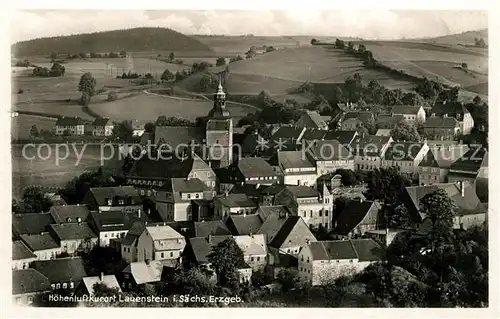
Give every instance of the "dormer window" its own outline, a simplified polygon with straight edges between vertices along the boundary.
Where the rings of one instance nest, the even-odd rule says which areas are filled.
[[[110,206],[114,205],[113,204],[111,199],[107,199],[106,202],[107,200],[107,205]]]
[[[119,199],[118,202],[119,205],[124,205],[125,203],[123,199]]]

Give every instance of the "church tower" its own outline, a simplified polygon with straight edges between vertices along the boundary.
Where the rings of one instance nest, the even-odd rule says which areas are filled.
[[[233,163],[233,121],[229,112],[226,108],[226,96],[223,90],[222,86],[219,81],[219,85],[217,91],[214,95],[214,104],[213,108],[208,115],[208,120],[206,128],[206,143],[207,147],[206,152],[208,161],[213,168],[226,167]]]

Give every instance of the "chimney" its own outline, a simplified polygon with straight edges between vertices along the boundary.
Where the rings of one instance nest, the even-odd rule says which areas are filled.
[[[138,209],[137,212],[137,217],[140,218],[141,218],[141,209]]]
[[[306,245],[309,245],[310,244],[310,240],[308,237],[306,240]]]
[[[463,181],[460,181],[459,183],[461,195],[463,198],[465,194],[465,186]]]
[[[145,261],[146,265],[150,265],[150,259],[146,259]]]
[[[228,191],[225,191],[224,196],[225,199],[228,195]]]
[[[104,279],[104,274],[102,271],[100,274],[100,281],[102,282]]]

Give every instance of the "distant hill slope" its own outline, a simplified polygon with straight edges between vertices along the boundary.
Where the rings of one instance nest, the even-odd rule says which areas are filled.
[[[444,44],[452,44],[473,45],[475,38],[483,38],[486,43],[488,43],[488,29],[483,29],[481,30],[469,31],[457,34],[453,34],[434,38],[426,39],[423,41],[428,42]]]
[[[17,56],[26,56],[45,55],[55,52],[62,54],[84,52],[117,52],[123,50],[129,52],[152,51],[204,51],[211,52],[212,48],[196,39],[167,28],[133,28],[135,29],[118,30],[84,34],[37,39],[19,42],[12,45],[12,51]]]

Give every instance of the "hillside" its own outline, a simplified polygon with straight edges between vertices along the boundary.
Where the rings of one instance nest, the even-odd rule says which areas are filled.
[[[425,42],[437,43],[442,44],[451,44],[474,45],[474,38],[483,38],[487,44],[488,42],[488,29],[484,29],[480,30],[469,31],[461,33],[449,35],[433,38],[428,39],[424,39]]]
[[[10,47],[16,56],[28,56],[45,55],[55,52],[63,54],[82,52],[117,52],[123,50],[129,52],[152,51],[199,51],[212,52],[212,49],[207,45],[202,43],[198,40],[167,28],[136,28],[132,29],[108,31],[93,33],[37,39],[19,42]]]

